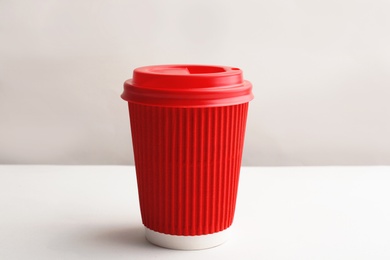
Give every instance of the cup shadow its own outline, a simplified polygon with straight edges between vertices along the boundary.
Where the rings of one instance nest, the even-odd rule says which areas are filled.
[[[139,248],[156,248],[148,242],[145,237],[145,231],[143,226],[131,226],[127,227],[108,228],[100,230],[96,230],[91,234],[89,234],[89,240],[95,244],[97,244],[102,247],[108,247]]]

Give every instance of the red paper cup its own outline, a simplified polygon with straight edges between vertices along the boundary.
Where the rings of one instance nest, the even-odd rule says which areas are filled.
[[[251,83],[244,80],[240,69],[223,66],[183,65],[161,65],[136,68],[133,74],[133,78],[125,82],[122,98],[128,101],[140,206],[143,224],[146,228],[146,237],[151,243],[167,248],[192,250],[213,247],[226,242],[228,230],[232,223],[234,216],[245,131],[248,107],[248,102],[253,99]]]

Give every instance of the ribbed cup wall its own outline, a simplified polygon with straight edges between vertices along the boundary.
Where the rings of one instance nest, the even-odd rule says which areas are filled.
[[[232,223],[234,215],[245,131],[248,103],[230,106],[201,108],[179,108],[151,106],[129,103],[130,118],[138,187],[140,206],[143,224],[151,230],[167,234],[188,236],[214,233],[228,228]]]

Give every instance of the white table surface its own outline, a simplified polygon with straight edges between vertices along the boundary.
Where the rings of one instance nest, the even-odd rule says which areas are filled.
[[[219,247],[197,251],[178,251],[160,248],[149,244],[144,237],[144,230],[140,219],[134,167],[127,166],[13,166],[2,165],[0,169],[0,259],[8,260],[19,259],[111,259],[223,259],[311,259],[355,259],[390,259],[390,167],[242,167],[235,219],[232,228],[232,235],[229,241]]]

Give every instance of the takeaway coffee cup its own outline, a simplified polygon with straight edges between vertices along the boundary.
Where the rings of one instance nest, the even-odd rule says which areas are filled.
[[[128,102],[140,207],[142,220],[145,227],[147,240],[154,244],[167,248],[189,250],[209,248],[219,245],[226,241],[229,229],[233,221],[235,209],[248,107],[248,102],[253,99],[251,83],[243,79],[243,74],[240,69],[226,66],[186,65],[160,65],[135,68],[132,79],[125,81],[122,98]]]

